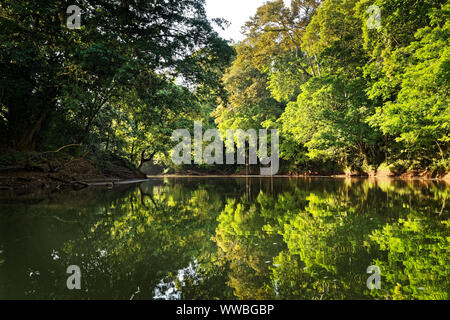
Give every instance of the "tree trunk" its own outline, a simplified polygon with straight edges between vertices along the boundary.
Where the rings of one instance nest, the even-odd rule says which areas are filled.
[[[157,152],[155,151],[151,154],[149,158],[145,158],[145,156],[146,150],[143,150],[141,154],[140,161],[140,165],[139,163],[138,169],[141,170],[144,164],[153,160],[153,158],[156,154]]]

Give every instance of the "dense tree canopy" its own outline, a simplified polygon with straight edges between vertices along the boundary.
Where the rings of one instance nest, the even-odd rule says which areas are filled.
[[[69,4],[79,6],[81,10],[81,29],[69,29],[65,26],[67,17],[66,10],[69,5],[68,1],[2,1],[0,7],[0,69],[1,114],[0,123],[2,146],[25,151],[41,151],[56,148],[70,143],[83,144],[85,148],[110,152],[133,161],[151,159],[155,152],[169,152],[171,131],[180,126],[179,122],[201,116],[201,109],[213,107],[201,107],[223,95],[220,79],[233,54],[233,49],[223,40],[218,37],[205,13],[203,0],[157,1],[76,1]]]
[[[4,1],[0,5],[0,130],[3,150],[44,151],[71,144],[82,145],[82,150],[108,154],[125,159],[139,167],[150,161],[164,158],[166,166],[174,168],[170,161],[170,152],[173,146],[170,136],[176,128],[192,129],[193,120],[202,120],[206,128],[218,127],[223,133],[228,129],[279,129],[281,133],[282,172],[367,172],[386,167],[395,171],[422,170],[444,173],[449,171],[450,126],[449,93],[449,4],[447,0],[375,0],[293,0],[288,8],[282,0],[267,1],[241,29],[246,38],[232,47],[217,35],[210,24],[224,24],[222,19],[211,21],[206,17],[203,0],[159,1],[77,1],[73,3],[81,8],[81,29],[66,28],[67,1]],[[381,21],[378,29],[369,28],[370,13],[367,9],[374,4],[380,9]]]
[[[401,171],[423,169],[439,172],[449,171],[450,110],[449,106],[448,29],[449,1],[341,0],[293,1],[291,8],[284,7],[283,1],[271,1],[260,7],[243,29],[246,39],[239,45],[237,58],[224,77],[227,89],[231,97],[229,106],[220,106],[214,114],[222,130],[254,120],[252,125],[279,128],[282,134],[281,155],[288,165],[284,170],[295,171],[318,171],[333,167],[333,171],[366,172],[376,170],[381,166]],[[380,29],[369,29],[368,22],[370,5],[379,6],[381,13]],[[264,96],[264,101],[277,100],[279,105],[273,104],[275,113],[259,107]],[[236,76],[244,68],[253,72]]]

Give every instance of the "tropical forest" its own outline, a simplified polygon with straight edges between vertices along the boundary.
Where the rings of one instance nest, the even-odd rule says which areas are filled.
[[[187,0],[0,0],[0,300],[110,299],[177,300],[448,300],[450,291],[450,91],[450,2],[446,0],[283,0],[255,1],[236,41],[223,36],[233,21],[209,14],[212,6],[227,6],[238,15],[240,1]],[[228,132],[248,132],[242,140],[232,138],[244,155],[224,154]],[[261,174],[267,150],[279,167],[268,176]],[[273,133],[256,147],[250,133]],[[370,270],[376,270],[381,278],[370,285]],[[184,151],[184,164],[173,160],[180,150]],[[210,153],[225,160],[212,162],[203,154]],[[192,139],[180,143],[178,132]],[[72,282],[68,270],[77,270]]]

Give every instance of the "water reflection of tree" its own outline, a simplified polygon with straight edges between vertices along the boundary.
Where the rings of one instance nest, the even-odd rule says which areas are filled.
[[[194,257],[200,261],[204,260],[203,256],[207,256],[215,251],[209,238],[215,227],[214,214],[209,214],[221,206],[216,197],[200,189],[186,195],[183,200],[175,199],[173,192],[160,192],[151,197],[151,193],[146,194],[140,191],[133,193],[127,201],[116,207],[117,215],[112,211],[112,218],[96,224],[93,236],[94,241],[107,252],[108,264],[114,272],[110,273],[111,282],[117,290],[117,298],[121,298],[128,291],[123,289],[129,287],[128,293],[139,286],[140,290],[139,298],[153,298],[154,290],[158,281],[162,279],[173,278],[177,271],[186,267],[191,263]],[[97,281],[97,274],[92,280]],[[110,289],[106,294],[112,294]],[[94,288],[103,287],[94,285]]]
[[[222,259],[230,264],[229,285],[233,287],[238,298],[249,299],[277,298],[282,299],[330,299],[371,298],[366,286],[366,267],[378,263],[385,273],[385,290],[380,291],[374,296],[380,298],[396,298],[445,297],[445,287],[448,291],[448,242],[445,236],[448,232],[448,224],[442,215],[443,210],[431,214],[429,221],[423,219],[422,229],[416,226],[415,237],[398,228],[403,225],[401,218],[411,216],[415,208],[420,208],[424,211],[433,212],[440,202],[445,200],[449,190],[435,185],[428,185],[424,193],[420,187],[409,184],[395,185],[388,195],[385,185],[368,181],[364,182],[335,184],[332,190],[313,191],[297,188],[274,197],[262,192],[254,203],[248,203],[247,198],[229,201],[219,218],[219,224],[215,237]],[[387,244],[393,229],[399,244],[391,248]],[[413,276],[418,280],[406,282],[407,289],[395,283]],[[269,245],[274,241],[280,242],[276,235],[282,236],[284,243],[274,247]],[[403,246],[410,248],[404,255],[396,251],[404,252]],[[384,267],[386,263],[397,267]],[[419,287],[421,282],[426,288]]]
[[[218,219],[219,225],[216,230],[215,240],[218,247],[221,266],[227,264],[230,270],[228,285],[234,289],[234,293],[238,299],[269,299],[274,297],[273,285],[270,281],[269,265],[272,261],[272,257],[279,251],[279,247],[280,237],[274,234],[262,232],[263,226],[267,223],[267,219],[261,215],[257,204],[247,202],[245,196],[239,203],[235,200],[229,200]]]
[[[62,238],[62,246],[52,248],[53,261],[48,262],[47,246],[42,246],[42,261],[24,262],[32,256],[28,251],[22,259],[24,271],[33,274],[37,269],[41,273],[30,278],[25,289],[29,297],[41,298],[122,299],[155,299],[155,289],[163,283],[174,290],[184,299],[334,299],[367,298],[397,299],[448,298],[449,279],[448,260],[448,208],[445,204],[450,189],[431,183],[427,185],[401,182],[291,180],[261,188],[259,194],[255,193],[258,183],[254,183],[250,195],[243,187],[203,181],[193,183],[145,184],[136,189],[120,191],[119,196],[93,192],[85,194],[86,203],[77,205],[75,200],[64,209],[56,199],[46,200],[33,208],[31,216],[14,215],[15,219],[26,219],[27,226],[39,220],[30,217],[54,217],[46,232],[57,235],[58,231],[70,233],[70,239]],[[66,267],[73,264],[80,265],[83,276],[81,293],[65,289]],[[382,290],[370,292],[366,287],[366,268],[374,263],[382,269]],[[10,243],[2,242],[0,248],[10,252]],[[35,238],[28,230],[21,238]],[[0,258],[6,266],[9,255]],[[69,224],[65,220],[77,222]]]
[[[159,281],[174,277],[180,269],[186,268],[195,259],[202,262],[207,261],[211,264],[212,257],[216,252],[214,244],[210,239],[217,225],[215,217],[222,204],[220,197],[203,189],[191,190],[182,189],[180,193],[174,192],[178,187],[151,186],[145,187],[134,190],[106,204],[101,203],[95,210],[96,214],[89,217],[78,218],[79,235],[65,242],[62,248],[58,248],[58,259],[50,268],[51,280],[29,283],[29,291],[39,292],[37,298],[66,298],[99,299],[107,298],[128,299],[132,296],[136,299],[152,299]],[[65,287],[65,268],[71,264],[80,265],[82,272],[83,291],[68,291]],[[44,288],[45,283],[54,283],[50,287]]]
[[[375,297],[391,299],[449,299],[450,282],[449,253],[450,249],[449,236],[449,219],[441,216],[437,219],[433,212],[413,210],[408,216],[394,223],[388,224],[381,229],[374,231],[371,236],[372,242],[388,254],[385,260],[376,259],[375,263],[381,268],[384,281],[383,289],[372,293]]]
[[[362,236],[377,226],[377,222],[356,214],[350,206],[336,200],[336,194],[315,194],[296,189],[293,193],[286,193],[273,197],[261,193],[256,202],[252,204],[229,202],[219,218],[220,223],[216,233],[216,240],[224,258],[230,262],[231,270],[229,283],[235,290],[236,295],[240,298],[316,299],[362,297],[365,285],[365,268],[370,264],[370,254],[364,245]],[[355,290],[353,283],[362,283],[361,290]]]

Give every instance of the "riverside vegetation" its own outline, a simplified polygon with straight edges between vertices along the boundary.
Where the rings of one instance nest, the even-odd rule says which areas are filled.
[[[449,170],[450,120],[449,97],[449,4],[447,0],[324,0],[293,0],[290,9],[280,0],[266,2],[242,28],[246,39],[233,45],[219,37],[211,25],[227,26],[223,19],[207,20],[203,0],[113,2],[72,1],[82,9],[81,29],[66,28],[66,1],[28,1],[6,0],[0,6],[0,163],[4,186],[12,170],[19,179],[23,171],[53,172],[71,161],[82,161],[85,167],[99,170],[92,177],[114,176],[114,169],[128,167],[128,177],[139,176],[135,170],[156,166],[167,173],[183,173],[192,170],[229,174],[241,172],[242,166],[229,167],[204,165],[196,167],[173,165],[170,154],[175,142],[169,140],[173,131],[181,128],[192,129],[194,121],[203,121],[206,128],[231,129],[280,129],[281,174],[327,174],[391,172],[398,174],[409,172],[425,172],[434,177],[443,177]],[[367,7],[377,5],[381,11],[380,29],[369,29]],[[72,172],[65,178],[74,180],[79,173]]]

